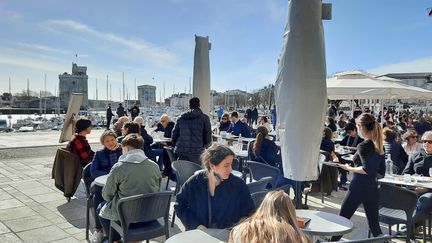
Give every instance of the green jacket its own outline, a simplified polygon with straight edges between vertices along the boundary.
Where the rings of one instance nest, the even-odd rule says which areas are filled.
[[[160,187],[161,179],[161,173],[157,164],[146,157],[144,153],[141,149],[130,150],[128,153],[121,155],[118,161],[112,168],[108,176],[107,181],[102,191],[102,196],[107,203],[103,206],[99,214],[102,218],[113,220],[119,220],[117,209],[117,206],[119,199],[130,196],[147,193],[158,192]]]

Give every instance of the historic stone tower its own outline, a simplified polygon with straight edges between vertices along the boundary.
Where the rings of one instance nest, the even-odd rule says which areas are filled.
[[[68,108],[68,104],[72,93],[82,93],[84,96],[82,105],[81,109],[88,110],[88,77],[86,73],[87,67],[83,66],[79,66],[78,67],[76,63],[72,63],[72,74],[69,74],[66,72],[60,75],[59,76],[59,88],[60,104],[61,108],[65,110]]]
[[[155,107],[156,105],[156,88],[155,86],[147,85],[142,85],[137,87],[138,89],[138,98],[142,107]]]

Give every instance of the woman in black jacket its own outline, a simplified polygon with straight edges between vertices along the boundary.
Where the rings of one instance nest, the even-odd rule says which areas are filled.
[[[207,228],[228,228],[239,222],[242,217],[248,216],[256,210],[248,188],[242,179],[231,174],[234,154],[228,147],[217,143],[215,143],[205,150],[202,155],[202,164],[205,169],[189,178],[182,187],[176,197],[175,209],[180,219],[187,230]]]
[[[224,113],[221,118],[221,120],[219,126],[219,131],[228,131],[230,128],[232,124],[230,120],[229,119],[229,115],[228,113]]]

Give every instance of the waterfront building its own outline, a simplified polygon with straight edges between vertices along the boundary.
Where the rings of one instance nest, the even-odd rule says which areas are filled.
[[[424,72],[420,73],[390,73],[385,75],[385,76],[401,80],[405,84],[422,88],[430,90],[432,90],[432,72]]]
[[[170,102],[170,107],[179,108],[177,109],[185,110],[189,109],[189,99],[191,98],[191,94],[181,93],[179,94],[174,94],[169,98]]]
[[[69,104],[70,98],[73,93],[82,93],[84,97],[83,98],[81,109],[88,110],[88,77],[86,73],[88,67],[84,66],[79,66],[75,63],[72,63],[72,74],[64,73],[59,75],[59,87],[60,107],[65,110],[67,109]]]
[[[156,86],[148,85],[141,85],[137,87],[138,89],[138,99],[142,107],[155,107],[156,105]]]

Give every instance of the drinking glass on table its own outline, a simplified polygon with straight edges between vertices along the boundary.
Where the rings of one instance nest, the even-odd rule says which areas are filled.
[[[429,169],[429,177],[432,177],[432,167],[430,168]]]

